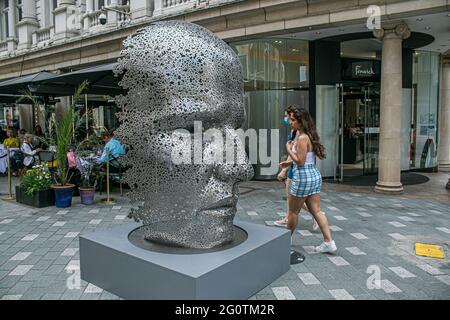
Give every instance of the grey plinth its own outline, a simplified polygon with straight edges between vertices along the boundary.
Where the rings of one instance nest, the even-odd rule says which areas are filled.
[[[135,223],[80,236],[80,258],[81,278],[118,296],[127,299],[247,299],[268,285],[290,269],[290,232],[283,229],[235,221],[235,225],[246,231],[249,237],[242,243],[232,248],[215,252],[196,254],[170,254],[146,250],[132,244],[128,239],[129,233],[141,225]]]

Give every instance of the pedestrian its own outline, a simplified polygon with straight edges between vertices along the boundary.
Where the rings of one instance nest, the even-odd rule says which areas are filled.
[[[321,245],[315,248],[316,252],[335,252],[337,249],[336,245],[332,238],[327,218],[322,212],[320,206],[320,191],[322,183],[322,177],[315,164],[315,157],[321,159],[325,159],[325,150],[316,131],[315,125],[310,114],[305,108],[294,106],[289,106],[288,111],[291,128],[299,132],[294,141],[287,141],[286,146],[287,152],[293,161],[292,176],[292,181],[290,185],[288,199],[288,218],[287,227],[291,232],[291,237],[294,233],[298,223],[299,213],[304,203],[306,203],[311,213],[316,220],[323,235],[324,239]],[[283,169],[291,165],[289,161],[285,161],[280,164]]]
[[[285,185],[286,195],[287,207],[288,209],[285,216],[281,219],[273,222],[277,226],[284,227],[287,225],[289,208],[289,202],[287,198],[289,194],[289,190],[292,179],[292,166],[293,160],[288,156],[287,160],[292,164],[288,167],[281,169],[277,177],[278,181],[284,181]],[[293,129],[288,136],[288,141],[294,141],[298,136],[299,132]],[[284,124],[289,126],[289,115],[287,111],[285,111],[284,118]],[[316,220],[312,216],[313,224],[312,228],[315,232],[319,227]],[[305,211],[306,210],[309,214],[310,212],[305,202],[302,207]]]

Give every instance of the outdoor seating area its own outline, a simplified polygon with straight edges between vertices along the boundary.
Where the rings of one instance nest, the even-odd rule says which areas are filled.
[[[30,205],[42,206],[55,205],[62,208],[71,206],[71,197],[80,195],[82,204],[93,204],[95,192],[102,194],[106,191],[109,200],[109,190],[117,185],[123,196],[123,176],[126,168],[120,158],[127,152],[114,135],[115,126],[107,125],[94,120],[95,101],[88,101],[90,96],[105,95],[108,101],[114,101],[114,96],[123,93],[113,72],[115,62],[100,66],[90,67],[61,74],[56,74],[45,71],[0,82],[0,101],[6,114],[4,123],[0,123],[0,175],[9,176],[9,185],[8,192],[11,199]],[[30,107],[32,119],[25,130],[21,125],[27,121],[18,120],[16,115],[19,104]],[[67,97],[69,102],[60,113],[57,120],[56,104]],[[20,178],[20,185],[13,190],[10,181],[13,176]],[[45,198],[53,201],[38,201],[41,194],[46,194]]]

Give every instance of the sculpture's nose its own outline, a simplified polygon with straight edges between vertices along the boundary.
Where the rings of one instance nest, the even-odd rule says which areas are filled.
[[[216,169],[216,175],[220,180],[237,182],[250,180],[254,174],[253,166],[249,162],[246,154],[245,149],[243,142],[239,136],[232,130],[226,130],[227,136],[227,141],[225,151],[225,161],[221,164],[217,164]]]

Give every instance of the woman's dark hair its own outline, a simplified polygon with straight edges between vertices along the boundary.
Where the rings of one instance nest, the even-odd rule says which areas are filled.
[[[293,116],[300,124],[305,134],[307,134],[312,144],[313,151],[318,158],[322,160],[326,157],[325,150],[324,146],[320,143],[320,139],[317,133],[315,125],[313,120],[309,112],[305,108],[294,105],[290,105],[287,109],[288,114]]]

